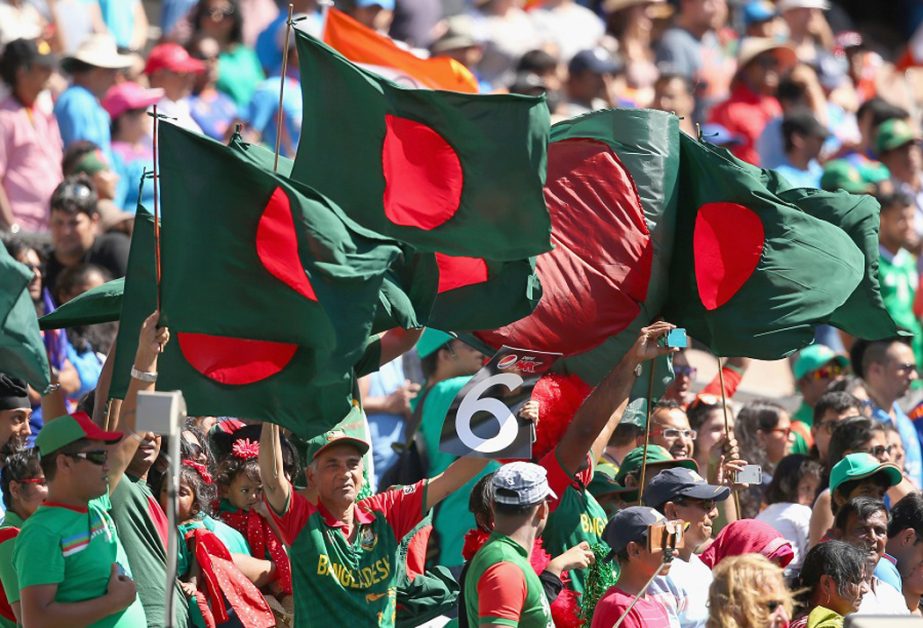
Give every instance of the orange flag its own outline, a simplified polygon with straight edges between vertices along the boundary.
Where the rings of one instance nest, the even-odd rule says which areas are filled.
[[[471,93],[478,93],[478,84],[472,73],[455,59],[443,58],[423,59],[399,47],[389,38],[366,27],[344,13],[332,7],[327,12],[323,41],[338,51],[348,59],[400,84],[415,87]]]

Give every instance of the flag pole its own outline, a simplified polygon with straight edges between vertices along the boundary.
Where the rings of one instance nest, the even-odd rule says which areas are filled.
[[[288,14],[286,25],[285,42],[282,57],[282,61],[276,129],[276,135],[274,161],[274,172],[278,172],[278,167],[281,144],[281,140],[284,114],[283,116],[283,110],[284,88],[287,72],[290,41],[293,18],[293,4],[289,3],[288,8]]]
[[[720,357],[716,356],[718,366],[719,382],[721,390],[722,409],[723,413],[725,438],[730,445],[730,429],[725,386],[723,374],[723,366]],[[739,519],[741,516],[740,501],[739,494],[732,488],[732,492],[737,513]]]
[[[153,161],[153,207],[154,229],[155,263],[156,295],[156,309],[160,312],[161,306],[161,270],[160,237],[159,197],[158,140],[158,133],[159,121],[157,108],[157,104],[153,104],[153,119],[154,121],[152,143]]]
[[[638,498],[639,504],[642,504],[645,480],[646,476],[647,456],[650,438],[652,407],[652,400],[654,381],[655,363],[652,359],[649,363],[650,370],[647,395],[646,421],[645,426],[645,437],[642,458],[642,462]]]

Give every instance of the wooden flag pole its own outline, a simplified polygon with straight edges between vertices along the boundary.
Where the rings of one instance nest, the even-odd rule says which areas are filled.
[[[643,495],[646,476],[647,458],[650,437],[652,410],[653,401],[652,400],[654,381],[655,365],[655,360],[649,361],[650,371],[647,395],[646,421],[645,428],[645,436],[642,459],[642,463],[638,496],[639,504],[642,504]]]
[[[288,60],[291,32],[293,21],[293,4],[288,4],[288,16],[286,24],[285,42],[282,57],[282,62],[279,95],[279,99],[277,113],[275,150],[274,161],[274,172],[278,172],[278,167],[280,152],[283,122],[284,116],[283,109],[284,89],[287,72]]]
[[[725,386],[723,374],[723,366],[720,357],[716,356],[718,367],[719,381],[721,392],[722,407],[724,422],[725,438],[730,445],[730,429],[728,412]],[[732,492],[737,513],[739,519],[742,515],[740,505],[740,501],[739,494],[732,488]]]

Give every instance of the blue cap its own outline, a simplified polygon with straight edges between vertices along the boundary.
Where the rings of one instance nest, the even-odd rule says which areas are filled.
[[[673,467],[662,471],[655,476],[645,490],[643,497],[644,504],[658,509],[667,502],[683,497],[705,500],[725,501],[730,495],[730,488],[726,486],[711,485],[695,471],[680,467]]]
[[[630,542],[645,543],[648,527],[652,524],[667,520],[662,514],[652,508],[644,506],[633,506],[619,511],[610,519],[603,532],[603,540],[609,545],[611,551],[605,560],[611,560],[615,554],[624,550]]]
[[[744,6],[743,13],[744,21],[747,26],[752,24],[769,20],[775,17],[777,14],[776,10],[772,3],[767,0],[752,0]]]
[[[569,75],[578,75],[585,71],[589,71],[595,74],[617,74],[624,68],[618,59],[601,46],[596,48],[583,50],[577,53],[570,61],[568,65],[568,71]]]

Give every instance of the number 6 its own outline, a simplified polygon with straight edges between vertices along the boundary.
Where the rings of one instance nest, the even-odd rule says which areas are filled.
[[[496,385],[506,386],[511,392],[523,384],[523,378],[515,373],[500,373],[490,377],[474,386],[463,399],[456,414],[456,431],[462,443],[471,450],[487,454],[498,452],[509,446],[515,439],[518,432],[518,424],[510,409],[499,399],[492,397],[480,398],[486,389]],[[474,434],[471,428],[472,417],[478,412],[488,412],[500,423],[499,434],[489,439],[484,439]]]

